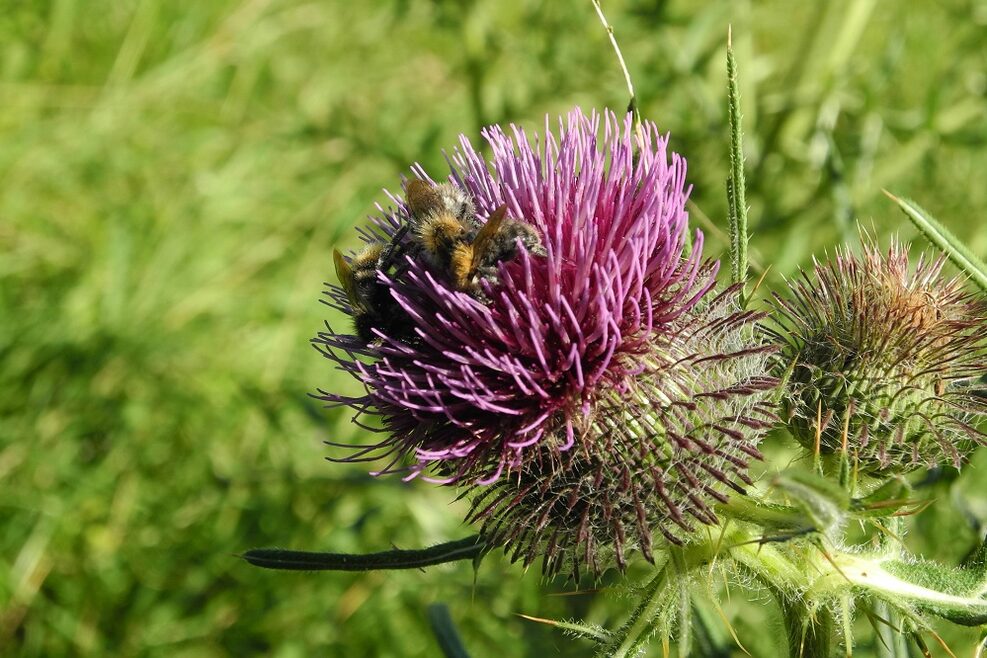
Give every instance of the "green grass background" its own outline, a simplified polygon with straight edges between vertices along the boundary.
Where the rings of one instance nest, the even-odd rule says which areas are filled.
[[[610,591],[560,596],[575,589],[491,557],[475,575],[468,564],[388,574],[281,574],[253,569],[233,556],[246,548],[271,545],[354,552],[423,545],[467,535],[452,490],[367,476],[363,467],[328,464],[322,440],[361,441],[345,412],[322,410],[306,392],[350,387],[306,343],[325,321],[344,322],[318,303],[322,280],[332,279],[331,248],[356,244],[353,230],[417,160],[436,175],[445,172],[441,151],[490,122],[516,121],[533,128],[573,106],[622,108],[628,102],[616,61],[589,2],[395,0],[375,3],[292,0],[0,0],[0,656],[424,656],[438,653],[424,612],[429,603],[446,602],[473,656],[590,656],[591,647],[513,613],[618,624],[630,601]],[[987,1],[925,3],[884,0],[717,2],[617,0],[604,3],[633,73],[643,113],[673,134],[672,144],[689,159],[696,223],[706,231],[710,256],[723,253],[728,142],[725,95],[725,36],[731,22],[741,75],[754,265],[770,265],[769,286],[857,231],[857,224],[915,236],[880,188],[915,198],[982,255],[987,252]],[[956,505],[986,514],[982,457],[920,518],[910,541],[928,556],[955,563],[975,540]],[[735,589],[727,610],[740,637],[755,656],[771,656],[777,631],[758,594],[749,602]],[[944,625],[941,631],[958,655],[970,655],[977,633]],[[856,655],[874,655],[865,636]]]

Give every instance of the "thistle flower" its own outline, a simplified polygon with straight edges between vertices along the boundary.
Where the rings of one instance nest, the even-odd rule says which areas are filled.
[[[781,403],[782,413],[796,439],[806,447],[830,454],[845,449],[863,471],[910,468],[947,462],[959,467],[965,454],[985,438],[973,425],[987,410],[983,398],[975,393],[974,383],[987,369],[983,351],[987,342],[987,306],[965,291],[961,277],[943,278],[941,271],[945,257],[921,257],[912,272],[909,267],[907,247],[894,240],[886,253],[865,237],[861,258],[839,248],[832,263],[815,264],[812,275],[805,273],[790,285],[790,299],[775,295],[777,326],[770,332],[780,348],[774,365],[778,373],[789,373]]]
[[[599,570],[612,554],[622,567],[626,549],[637,547],[649,558],[653,532],[681,543],[696,522],[715,523],[711,502],[729,488],[741,490],[767,416],[763,401],[774,381],[765,375],[767,349],[752,339],[755,314],[737,310],[735,289],[711,298],[717,266],[701,260],[702,235],[698,230],[687,249],[686,166],[651,122],[634,129],[631,118],[575,112],[559,123],[558,138],[549,130],[530,139],[522,129],[491,127],[482,132],[493,153],[490,165],[464,136],[451,158],[449,183],[470,194],[481,222],[506,204],[506,217],[529,224],[540,237],[544,255],[521,248],[475,296],[456,289],[446,272],[409,255],[396,275],[379,272],[377,277],[406,316],[407,331],[378,330],[370,342],[326,331],[313,340],[318,349],[363,384],[365,394],[351,397],[320,391],[320,398],[376,417],[382,441],[358,449],[348,460],[388,459],[383,472],[423,473],[465,487],[488,543],[513,543],[514,557],[530,562],[541,553],[549,571],[583,563]],[[395,195],[396,210],[382,212],[366,241],[399,242],[409,208]],[[329,303],[347,312],[355,312],[341,288],[329,286]],[[419,166],[417,177],[433,182]]]
[[[469,520],[481,521],[487,542],[508,546],[511,558],[528,564],[541,556],[545,574],[569,569],[575,578],[582,563],[596,574],[613,562],[623,569],[628,549],[636,549],[651,561],[654,532],[675,545],[689,542],[696,525],[718,523],[710,503],[727,501],[722,492],[728,488],[743,494],[743,485],[752,483],[746,472],[750,459],[760,459],[756,444],[773,419],[764,402],[777,381],[766,377],[768,349],[751,341],[751,325],[761,315],[738,310],[738,288],[731,288],[708,297],[653,335],[649,353],[641,359],[647,366],[626,381],[624,389],[598,395],[581,446],[559,455],[543,451],[530,455],[516,473],[474,492]]]

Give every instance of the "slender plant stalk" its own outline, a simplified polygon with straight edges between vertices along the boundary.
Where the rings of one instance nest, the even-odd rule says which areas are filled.
[[[875,632],[877,637],[876,650],[878,658],[910,658],[905,636],[900,631],[901,620],[899,615],[888,606],[884,601],[876,600],[873,603],[873,612],[876,617]]]
[[[318,553],[278,549],[252,549],[240,556],[254,566],[270,569],[312,571],[358,571],[416,569],[459,560],[475,560],[485,552],[486,546],[478,534],[464,539],[444,543],[424,549],[404,550],[399,549],[367,554]]]
[[[642,122],[640,111],[637,104],[636,96],[630,74],[615,36],[613,28],[604,14],[601,6],[599,0],[591,0],[594,8],[600,20],[607,32],[625,80],[630,99],[627,110],[633,112],[635,132],[639,134],[641,128]]]
[[[728,33],[727,56],[728,90],[728,112],[731,137],[730,160],[730,176],[727,182],[727,193],[731,246],[731,265],[732,283],[745,285],[748,274],[748,229],[746,199],[746,184],[744,172],[744,165],[739,86],[736,62],[732,46],[732,30]]]

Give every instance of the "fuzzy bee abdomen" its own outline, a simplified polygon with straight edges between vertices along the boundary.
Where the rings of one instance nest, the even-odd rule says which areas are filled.
[[[451,255],[450,264],[450,270],[455,287],[459,290],[464,290],[468,286],[470,282],[474,252],[472,246],[465,243],[460,243],[454,247]]]
[[[422,253],[428,263],[434,267],[443,269],[449,267],[456,249],[465,243],[466,231],[462,224],[450,215],[444,214],[431,217],[421,223],[416,232],[421,248]]]

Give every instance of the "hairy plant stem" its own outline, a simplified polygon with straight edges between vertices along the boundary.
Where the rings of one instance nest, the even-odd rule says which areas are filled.
[[[480,536],[475,536],[440,544],[428,548],[406,550],[398,549],[366,554],[321,553],[278,549],[251,549],[240,556],[252,565],[269,569],[315,571],[357,571],[415,569],[461,560],[478,560],[488,548]]]
[[[731,549],[731,556],[765,586],[778,603],[784,622],[790,658],[829,658],[832,651],[833,621],[831,613],[823,608],[812,609],[799,594],[808,584],[809,570],[803,565],[797,565],[774,546],[746,540]]]
[[[831,658],[833,650],[834,621],[831,612],[825,609],[811,610],[803,601],[783,596],[779,600],[785,626],[790,658]]]
[[[643,590],[644,594],[630,618],[614,635],[614,639],[603,647],[598,655],[614,658],[623,658],[634,657],[647,644],[654,632],[657,618],[667,603],[669,579],[671,568],[667,562],[657,570],[656,574]]]
[[[841,627],[845,642],[852,643],[852,627],[848,625],[847,611],[851,609],[854,598],[862,594],[869,595],[895,609],[900,606],[905,610],[927,610],[960,623],[979,623],[987,605],[981,593],[955,594],[947,583],[943,592],[918,576],[914,578],[901,572],[899,555],[893,552],[864,555],[841,550],[825,544],[821,537],[811,541],[774,543],[754,534],[754,529],[736,524],[717,539],[669,550],[670,557],[643,590],[643,595],[630,618],[603,647],[599,655],[623,658],[636,655],[657,632],[667,640],[672,617],[683,609],[688,599],[689,578],[700,568],[707,567],[715,560],[729,559],[764,585],[777,600],[783,615],[791,658],[829,658],[836,649],[836,631]],[[689,639],[689,614],[679,619],[679,640]]]

